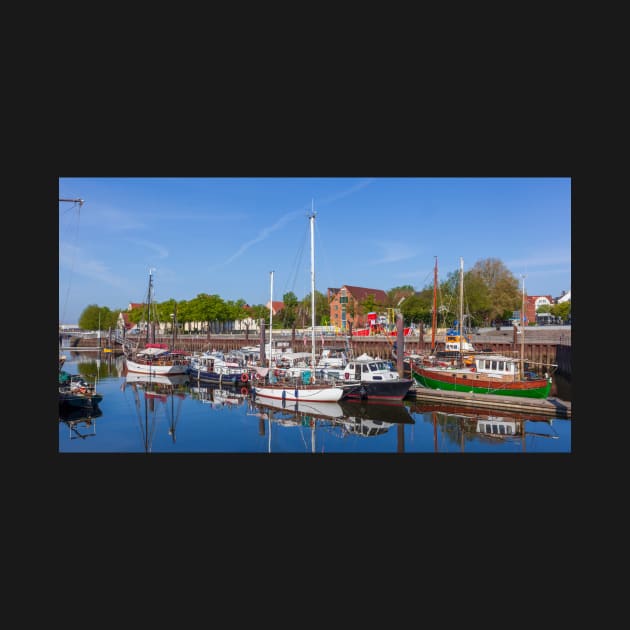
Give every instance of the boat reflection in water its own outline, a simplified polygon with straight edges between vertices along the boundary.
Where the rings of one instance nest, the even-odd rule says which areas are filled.
[[[64,408],[60,409],[59,418],[59,422],[65,424],[69,430],[69,439],[85,439],[96,435],[96,423],[95,419],[102,416],[102,411],[97,404],[90,408]]]
[[[404,424],[411,424],[415,423],[405,404],[388,404],[352,402],[342,399],[341,404],[344,415],[340,422],[344,430],[348,433],[369,437],[383,434],[390,430],[394,425],[398,425],[400,429],[404,429]]]
[[[268,452],[272,452],[272,426],[311,428],[311,452],[316,453],[316,429],[341,439],[354,435],[365,437],[372,437],[385,434],[394,426],[398,426],[398,452],[404,451],[404,424],[413,424],[414,420],[404,404],[386,404],[351,402],[344,400],[337,402],[325,402],[286,401],[260,396],[256,396],[250,403],[250,415],[259,416],[259,435],[265,435],[265,421],[267,421],[268,433]]]
[[[491,410],[461,405],[436,404],[425,402],[417,402],[411,406],[411,412],[430,416],[433,427],[434,453],[449,451],[449,445],[456,445],[461,452],[465,451],[466,444],[480,446],[502,442],[507,444],[512,443],[518,446],[521,451],[526,452],[526,437],[549,439],[560,439],[553,426],[553,419],[541,414],[534,414],[527,412],[514,412],[503,410]],[[532,423],[537,430],[530,430]]]
[[[178,375],[153,375],[127,372],[121,387],[122,392],[132,391],[142,442],[145,453],[151,453],[158,418],[165,416],[168,421],[168,434],[174,444],[176,441],[176,430],[179,419],[182,401],[187,397],[188,376],[184,374]]]
[[[214,408],[235,408],[241,406],[250,393],[246,386],[235,386],[204,383],[203,385],[195,386],[190,386],[189,390],[192,399],[200,401],[203,404],[207,404]]]

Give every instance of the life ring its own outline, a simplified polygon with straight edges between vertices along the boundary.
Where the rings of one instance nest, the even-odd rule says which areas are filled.
[[[240,378],[241,382],[243,382],[244,383],[248,381],[248,377],[247,373],[242,373]]]
[[[345,372],[344,375],[344,379],[347,379],[345,380],[349,379],[349,372]]]
[[[248,388],[246,387],[242,387],[240,391],[241,391],[241,394],[245,396],[246,395],[248,394]]]
[[[474,366],[470,368],[471,373],[472,372],[476,372],[476,366],[475,368]]]

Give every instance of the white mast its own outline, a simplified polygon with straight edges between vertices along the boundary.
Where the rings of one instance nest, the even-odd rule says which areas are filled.
[[[460,367],[463,363],[463,278],[464,280],[463,271],[463,259],[464,258],[460,257],[460,283],[459,310],[459,339],[460,361]]]
[[[313,199],[312,202],[312,210],[309,216],[310,224],[311,250],[311,294],[312,326],[312,356],[311,360],[312,372],[312,377],[314,380],[314,374],[316,362],[315,359],[315,286],[314,250],[314,222],[315,214],[313,208]]]
[[[522,293],[521,318],[521,336],[520,359],[520,377],[522,381],[524,378],[524,345],[525,323],[524,324],[525,316],[524,312],[525,308],[525,275],[522,275]]]
[[[273,350],[272,341],[272,333],[273,311],[273,283],[274,271],[270,271],[270,325],[269,336],[270,344],[269,361],[269,365],[270,369],[272,365],[272,354]]]

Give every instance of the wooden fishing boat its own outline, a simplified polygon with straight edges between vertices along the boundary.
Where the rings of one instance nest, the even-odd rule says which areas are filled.
[[[495,354],[475,354],[470,356],[470,361],[465,362],[462,346],[457,356],[451,362],[438,360],[434,357],[432,364],[412,362],[410,368],[412,378],[420,385],[429,389],[545,399],[549,396],[552,383],[551,376],[547,373],[542,376],[526,370],[523,355],[524,327],[521,329],[521,356],[518,358]],[[460,304],[459,335],[462,340],[463,300],[463,260],[460,259]],[[523,303],[524,301],[524,283],[523,285]]]

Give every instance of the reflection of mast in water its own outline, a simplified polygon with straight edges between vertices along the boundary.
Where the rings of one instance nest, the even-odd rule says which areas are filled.
[[[404,453],[405,448],[404,447],[404,425],[400,422],[397,426],[397,453]]]
[[[433,429],[434,445],[434,452],[437,453],[438,451],[437,427],[437,415],[435,411],[433,411],[432,414]]]
[[[134,393],[134,397],[136,406],[137,414],[142,441],[145,453],[150,453],[155,432],[155,410],[154,399],[144,395],[144,421],[141,416],[139,392],[137,384],[133,382],[130,385]],[[149,415],[151,415],[151,419],[149,422]]]
[[[170,435],[174,444],[176,441],[176,427],[179,421],[180,414],[182,401],[183,397],[179,395],[179,400],[177,408],[177,412],[175,412],[174,406],[174,402],[175,392],[173,387],[170,393],[171,403],[168,435]]]

